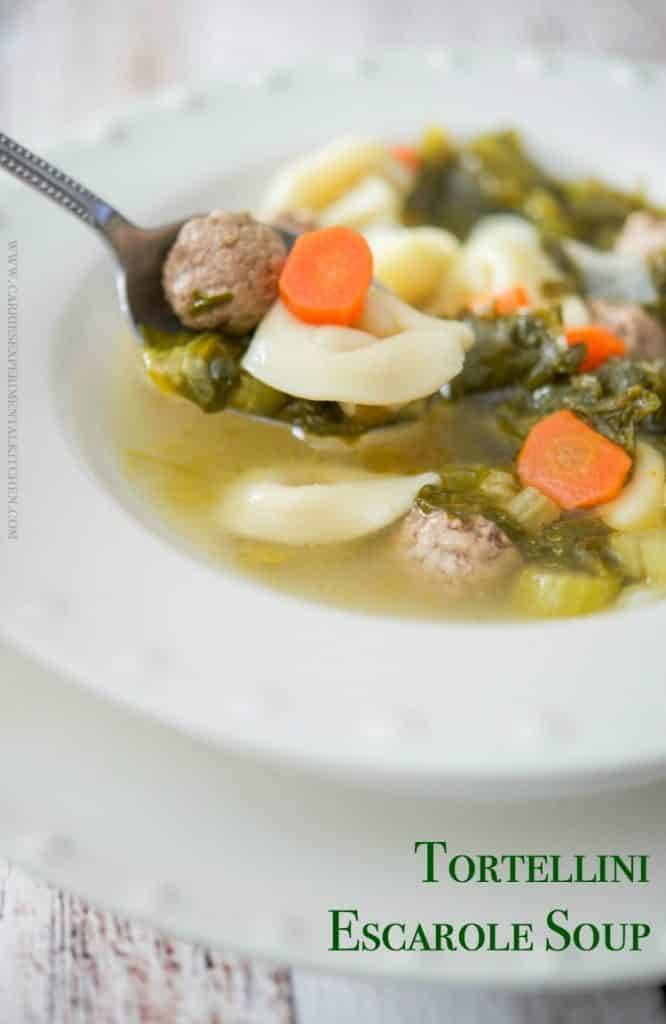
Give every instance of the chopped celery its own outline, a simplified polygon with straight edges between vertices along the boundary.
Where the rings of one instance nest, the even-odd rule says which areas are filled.
[[[610,574],[594,576],[556,570],[544,569],[535,565],[524,567],[514,585],[512,596],[512,608],[518,615],[540,618],[556,618],[583,615],[601,610],[612,602],[620,590],[620,579]]]
[[[483,466],[451,464],[441,467],[438,471],[443,489],[452,492],[470,492],[478,490],[487,472],[487,468]]]
[[[261,381],[244,371],[241,371],[239,381],[229,397],[229,405],[238,410],[251,415],[269,417],[274,415],[288,402],[288,396]]]
[[[561,512],[557,504],[533,487],[525,487],[505,504],[505,510],[528,532],[533,533],[560,518]]]
[[[508,471],[499,469],[489,469],[479,486],[480,491],[487,497],[499,503],[508,502],[516,495],[518,488],[514,474]]]

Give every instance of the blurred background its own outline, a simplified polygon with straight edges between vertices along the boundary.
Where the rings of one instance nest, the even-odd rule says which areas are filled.
[[[113,0],[0,0],[0,126],[36,145],[50,142],[70,125],[99,111],[166,86],[199,81],[212,76],[246,75],[286,61],[362,53],[376,46],[419,45],[448,48],[459,44],[577,50],[609,55],[619,60],[666,61],[666,0],[512,0],[477,0],[472,5],[444,0],[340,0],[334,3],[299,0],[222,0]]]

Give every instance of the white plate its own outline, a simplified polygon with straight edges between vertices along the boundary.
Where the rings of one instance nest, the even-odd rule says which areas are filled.
[[[662,979],[666,970],[666,839],[663,826],[666,783],[601,796],[509,803],[376,793],[342,782],[316,780],[278,765],[268,769],[245,755],[229,754],[95,697],[5,650],[0,646],[0,852],[37,875],[79,893],[93,902],[190,939],[264,955],[289,964],[309,964],[324,970],[438,981],[555,988]],[[415,839],[447,839],[451,853],[556,852],[563,853],[636,852],[650,855],[649,885],[505,885],[421,884],[423,865],[412,853]],[[331,954],[329,908],[357,907],[362,920],[534,922],[535,950],[527,953]],[[545,915],[555,907],[569,908],[570,922],[647,921],[654,930],[642,952],[544,952]]]
[[[117,471],[103,430],[104,374],[120,325],[111,264],[81,225],[21,187],[9,184],[0,197],[3,240],[18,238],[20,270],[20,541],[4,544],[0,592],[0,620],[5,639],[88,688],[231,748],[250,749],[358,779],[482,788],[570,784],[660,771],[666,762],[666,709],[662,644],[666,607],[550,625],[441,625],[364,617],[289,599],[239,577],[214,571],[165,537],[160,523],[138,503]],[[127,111],[53,154],[63,166],[140,222],[149,223],[216,205],[243,206],[252,201],[278,160],[346,132],[402,139],[435,120],[463,133],[510,123],[521,129],[544,158],[566,170],[595,171],[630,185],[640,179],[655,191],[665,178],[662,138],[666,72],[573,59],[544,61],[531,55],[393,53],[369,61],[294,69],[255,83],[214,85],[195,96],[172,93],[148,107]]]

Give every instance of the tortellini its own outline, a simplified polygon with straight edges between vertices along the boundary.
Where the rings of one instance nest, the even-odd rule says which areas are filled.
[[[255,377],[278,390],[300,398],[385,406],[404,403],[436,393],[462,370],[465,352],[473,340],[471,331],[461,323],[440,321],[420,313],[389,293],[371,287],[364,315],[358,328],[328,325],[314,326],[295,318],[279,299],[260,323],[242,361],[243,368]]]
[[[538,304],[548,298],[545,286],[563,281],[562,274],[542,248],[538,231],[530,224],[518,216],[499,214],[482,218],[450,264],[448,273],[444,275],[438,292],[428,305],[428,310],[435,314],[451,315],[467,305],[475,296],[501,293],[519,285],[524,288],[531,303]]]
[[[660,452],[644,441],[638,441],[632,475],[629,482],[617,498],[610,502],[598,507],[597,513],[612,530],[627,531],[657,526],[662,524],[664,516],[664,497],[665,469],[664,460]]]
[[[261,218],[269,220],[288,210],[307,210],[329,223],[346,224],[352,228],[376,220],[392,219],[398,215],[400,194],[408,188],[413,174],[391,155],[387,147],[380,142],[350,138],[344,138],[331,143],[315,153],[288,164],[274,177],[259,213]],[[382,181],[381,197],[377,185],[377,179]],[[363,183],[369,180],[371,184],[363,191]],[[340,204],[336,213],[334,206]]]
[[[501,293],[519,284],[523,287],[532,303],[538,304],[546,298],[545,285],[561,281],[562,274],[543,250],[537,231],[522,218],[508,215],[496,215],[482,219],[463,246],[450,232],[434,227],[373,226],[365,232],[373,253],[376,278],[406,301],[433,315],[454,316],[476,297]]]
[[[359,230],[378,222],[397,222],[400,212],[401,198],[397,189],[385,179],[373,175],[366,178],[359,184],[325,209],[319,214],[318,221],[321,227],[340,225]]]
[[[425,485],[437,485],[441,478],[435,473],[384,476],[348,467],[321,466],[310,470],[310,480],[303,481],[303,472],[290,465],[281,469],[253,471],[242,475],[226,489],[216,513],[217,520],[226,531],[238,537],[289,545],[317,545],[341,543],[381,530],[408,512],[416,496]]]
[[[396,158],[383,142],[345,137],[283,168],[272,182],[259,216],[268,220],[285,211],[304,210],[314,215],[319,226],[342,225],[364,231],[373,251],[376,279],[396,293],[400,298],[435,316],[454,316],[479,296],[498,294],[519,285],[524,288],[531,303],[537,305],[548,298],[546,285],[563,281],[563,275],[543,249],[537,229],[518,215],[498,214],[481,219],[463,245],[449,232],[433,227],[406,228],[399,223],[404,197],[416,173]]]
[[[422,308],[435,295],[455,256],[460,250],[460,244],[454,235],[442,229],[428,226],[410,228],[398,227],[373,227],[365,233],[373,253],[375,278],[394,292],[405,302]]]

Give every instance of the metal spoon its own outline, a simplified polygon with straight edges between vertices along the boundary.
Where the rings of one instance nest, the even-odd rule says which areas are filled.
[[[110,205],[75,180],[6,135],[0,132],[0,167],[53,201],[97,231],[113,251],[117,263],[116,278],[120,305],[137,339],[143,343],[140,325],[169,332],[183,331],[183,327],[167,302],[162,288],[162,268],[167,254],[185,220],[152,229],[139,228]],[[298,236],[280,228],[273,228],[279,232],[289,249]]]
[[[6,135],[0,132],[0,167],[53,201],[97,231],[113,251],[116,259],[116,284],[121,307],[139,344],[145,344],[141,326],[175,333],[183,330],[183,326],[174,314],[165,297],[162,285],[162,270],[165,259],[182,225],[190,218],[153,229],[140,228],[127,219],[114,208],[68,175]],[[258,414],[244,413],[229,406],[229,411],[290,429],[301,440],[308,439],[291,424]],[[279,233],[289,251],[298,236],[283,228],[271,225]],[[398,429],[405,424],[369,426],[367,433]]]

